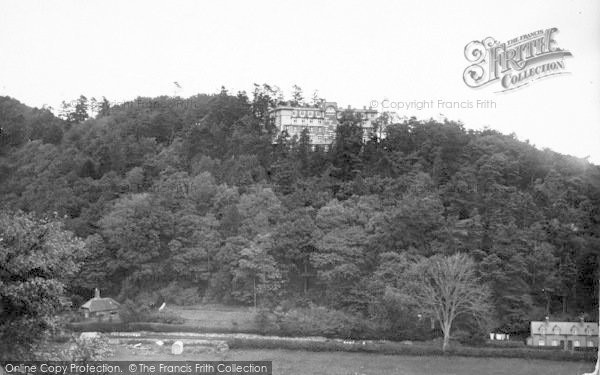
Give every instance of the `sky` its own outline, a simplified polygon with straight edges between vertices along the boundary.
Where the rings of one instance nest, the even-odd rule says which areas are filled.
[[[307,98],[317,89],[320,96],[341,105],[387,107],[395,106],[400,116],[415,116],[422,119],[443,117],[462,121],[467,128],[478,129],[488,127],[506,134],[513,133],[535,145],[600,163],[600,0],[462,1],[346,1],[337,3],[306,0],[301,2],[281,1],[29,1],[0,0],[0,94],[13,97],[30,106],[48,105],[58,108],[62,100],[71,100],[82,94],[118,102],[142,96],[176,95],[186,97],[200,93],[217,93],[223,85],[232,93],[242,90],[251,91],[254,83],[278,86],[289,95],[294,84],[302,87]],[[463,72],[470,64],[464,56],[465,46],[472,41],[492,37],[502,42],[539,30],[556,27],[559,31],[553,36],[558,46],[573,53],[563,61],[569,73],[538,80],[520,89],[498,94],[498,84],[474,89],[463,82]],[[404,103],[434,101],[430,109],[407,108]],[[492,104],[487,108],[477,108],[477,100]]]

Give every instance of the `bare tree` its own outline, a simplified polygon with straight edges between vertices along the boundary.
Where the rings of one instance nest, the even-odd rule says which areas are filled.
[[[456,318],[460,316],[470,316],[480,322],[490,317],[489,289],[481,281],[476,273],[475,263],[471,257],[465,254],[460,253],[450,256],[436,255],[430,258],[422,260],[415,264],[409,295],[420,310],[424,313],[434,317],[439,323],[444,334],[442,351],[448,348],[452,326]]]

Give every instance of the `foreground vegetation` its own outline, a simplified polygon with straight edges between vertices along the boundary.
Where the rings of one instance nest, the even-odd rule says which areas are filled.
[[[119,337],[125,337],[127,332],[131,332],[132,342],[137,342],[142,338],[151,342],[158,340],[193,339],[223,340],[233,349],[255,350],[260,349],[282,349],[317,352],[347,352],[423,356],[439,356],[444,354],[441,338],[425,341],[422,336],[418,341],[408,341],[398,342],[377,340],[382,336],[382,332],[371,332],[371,336],[358,336],[362,332],[356,329],[356,322],[341,320],[339,314],[327,317],[322,314],[326,311],[314,312],[305,319],[299,319],[297,314],[278,317],[271,313],[269,318],[276,319],[266,326],[264,319],[265,310],[254,313],[251,309],[237,308],[227,308],[220,306],[203,306],[199,308],[168,308],[165,315],[169,317],[175,315],[172,311],[185,312],[186,319],[181,319],[178,324],[171,324],[147,321],[143,322],[113,323],[92,321],[72,323],[67,327],[76,332],[104,332],[109,335],[113,332],[119,332]],[[560,361],[583,361],[594,362],[597,352],[595,348],[581,348],[573,352],[554,347],[527,347],[523,341],[481,341],[478,346],[469,345],[463,336],[462,341],[454,340],[446,355],[472,357],[542,359]]]

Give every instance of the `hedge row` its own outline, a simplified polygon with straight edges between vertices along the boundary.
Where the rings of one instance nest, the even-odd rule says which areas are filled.
[[[210,327],[205,327],[192,325],[178,324],[154,323],[150,322],[136,323],[91,322],[75,322],[67,324],[67,328],[76,332],[131,332],[140,331],[163,332],[178,332],[201,333],[231,333],[229,334],[240,333],[257,334],[257,330],[247,330],[236,328]]]
[[[571,352],[559,350],[538,350],[534,348],[483,348],[459,346],[450,349],[445,353],[438,346],[415,344],[411,345],[391,342],[369,342],[355,341],[353,343],[334,340],[323,342],[299,341],[290,341],[267,339],[227,339],[230,349],[278,349],[299,350],[320,352],[331,351],[359,352],[395,355],[424,356],[441,356],[446,355],[472,357],[490,357],[513,358],[567,361],[597,361],[597,352],[583,351]]]

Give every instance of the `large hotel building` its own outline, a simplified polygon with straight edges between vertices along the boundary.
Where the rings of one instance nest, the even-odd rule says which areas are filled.
[[[334,140],[338,123],[342,113],[346,110],[352,111],[359,120],[363,131],[363,141],[368,140],[373,134],[375,121],[378,114],[376,110],[369,108],[358,109],[350,108],[344,110],[339,108],[335,102],[323,102],[323,104],[317,107],[304,107],[288,105],[281,105],[271,110],[270,114],[279,133],[286,131],[290,138],[294,136],[299,137],[303,129],[308,129],[312,145],[330,145]]]

